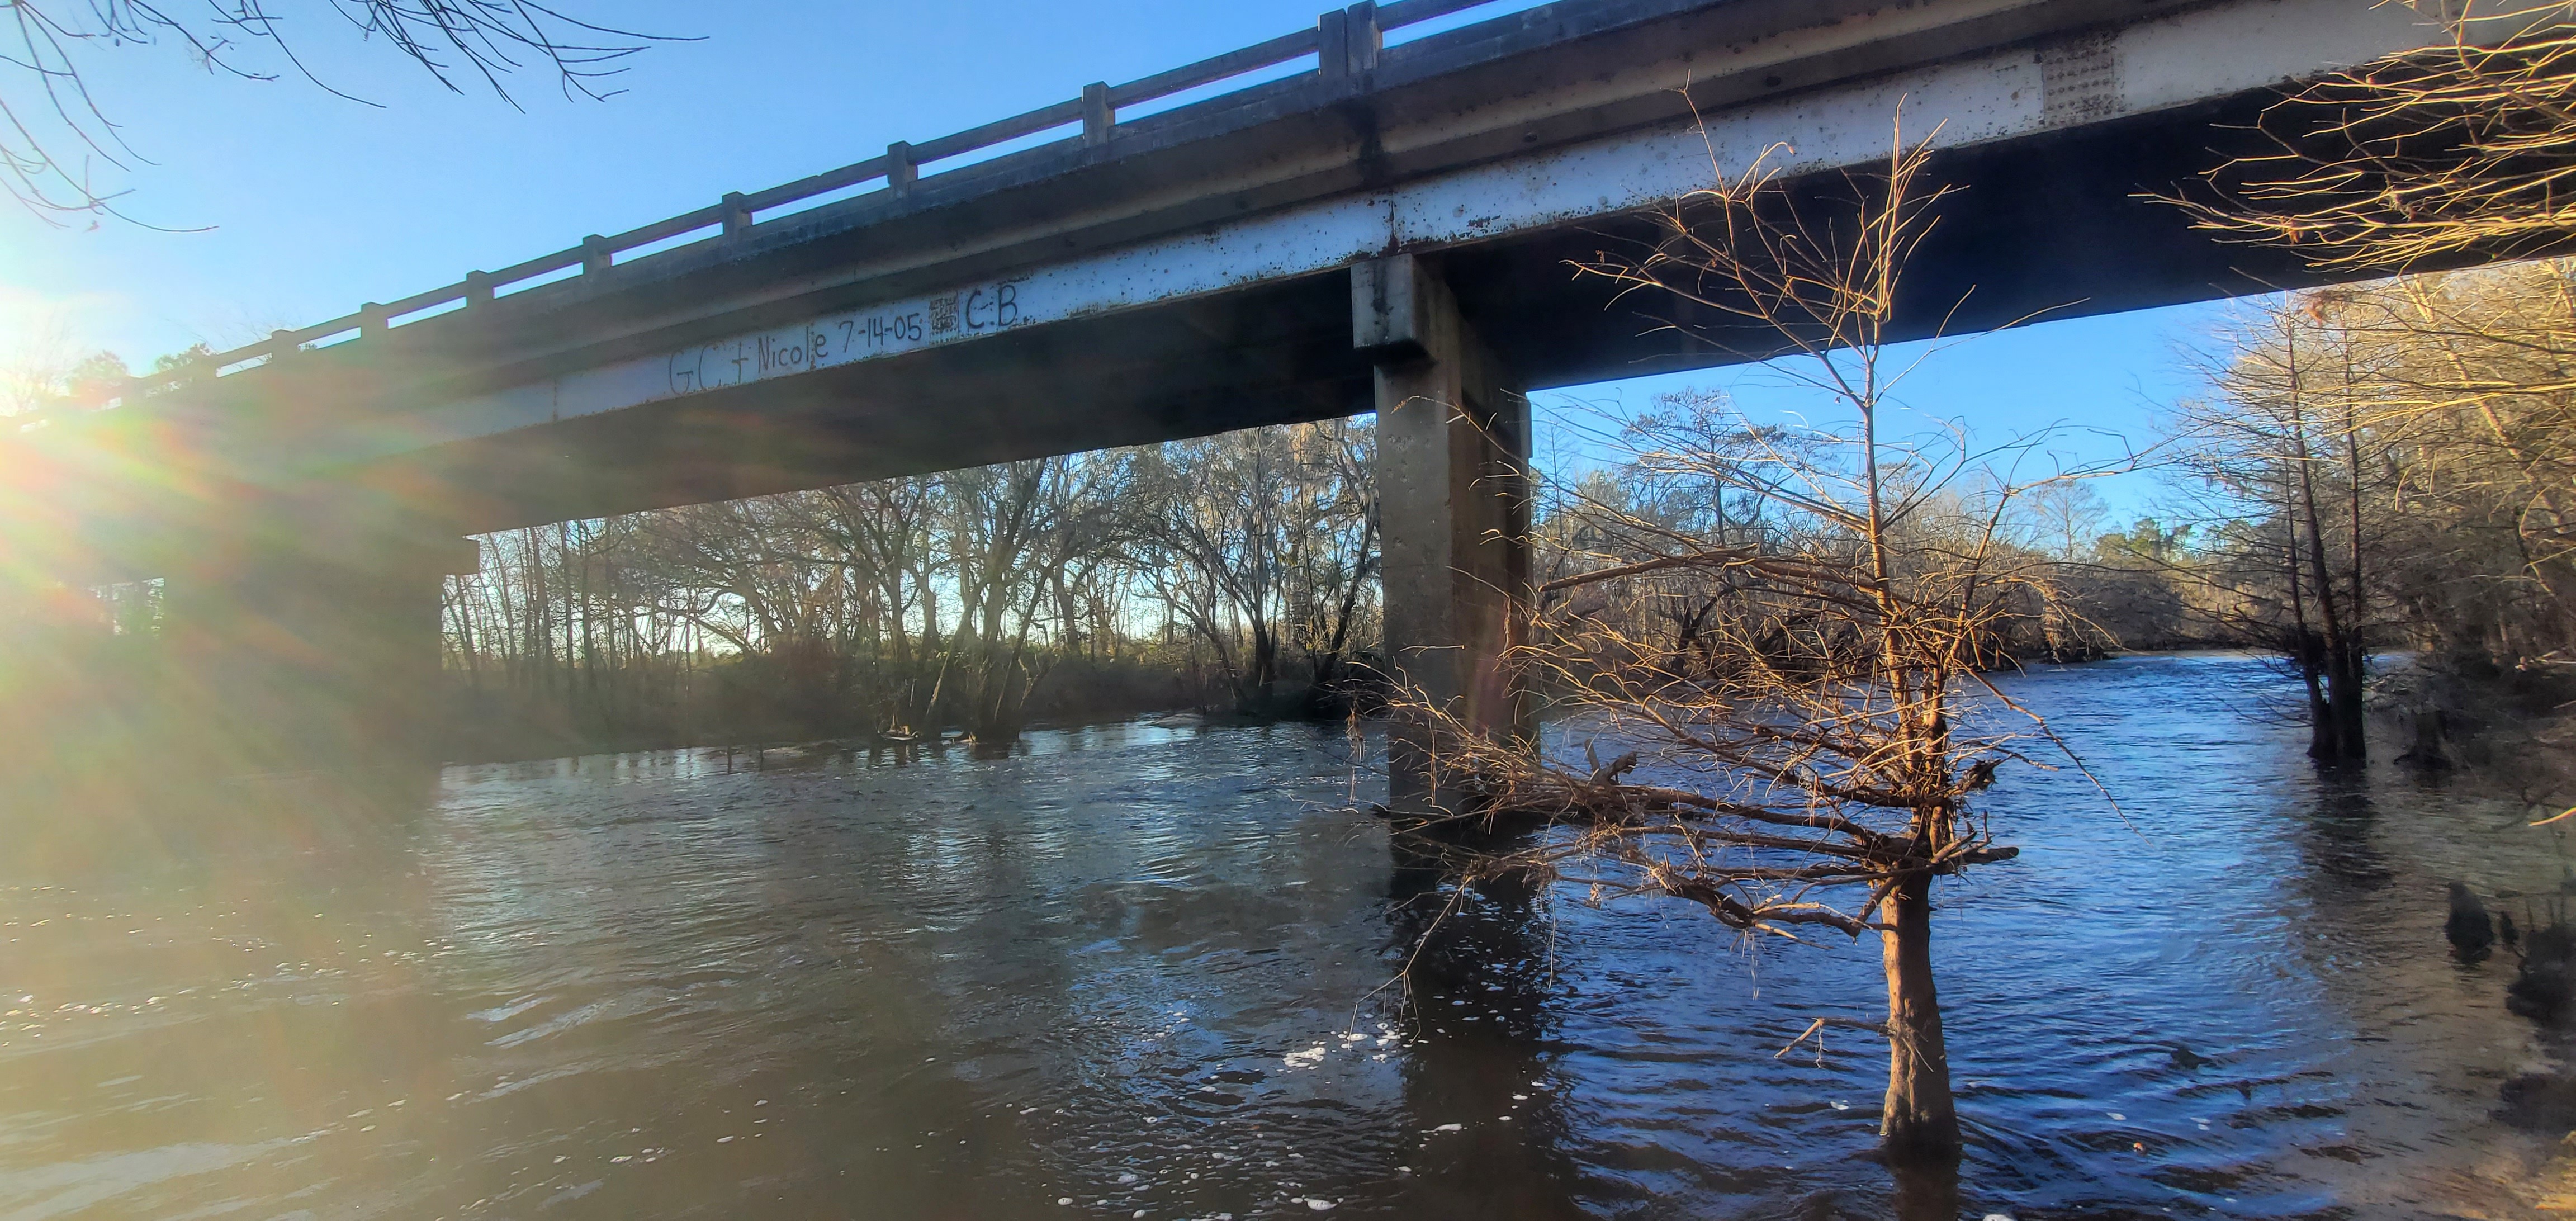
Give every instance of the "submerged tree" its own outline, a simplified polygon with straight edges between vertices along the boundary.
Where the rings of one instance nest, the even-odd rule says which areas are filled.
[[[1512,663],[1556,705],[1559,735],[1537,748],[1480,738],[1417,701],[1404,712],[1433,721],[1449,783],[1477,800],[1399,826],[1470,882],[1515,877],[1582,886],[1594,901],[1657,895],[1698,903],[1728,929],[1798,941],[1818,931],[1879,936],[1887,991],[1884,1021],[1817,1020],[1871,1029],[1886,1038],[1891,1062],[1880,1133],[1896,1164],[1954,1166],[1962,1145],[1932,967],[1931,917],[1936,880],[2009,856],[1971,802],[2028,738],[2045,735],[1981,676],[2013,629],[2045,602],[2048,561],[2004,537],[2013,487],[1992,477],[1956,432],[1916,444],[1893,434],[1887,395],[1902,372],[1884,359],[1902,268],[1933,224],[1922,176],[1929,146],[1899,139],[1882,170],[1847,177],[1848,194],[1821,204],[1792,197],[1761,164],[1663,215],[1661,241],[1643,257],[1584,268],[1672,306],[1671,325],[1723,345],[1750,323],[1784,370],[1840,403],[1844,425],[1814,430],[1760,426],[1707,398],[1641,423],[1629,436],[1631,476],[1661,491],[1614,502],[1598,480],[1577,486],[1543,535],[1559,548]],[[1692,648],[1649,629],[1684,587],[1708,605],[1691,615]],[[1745,492],[1742,512],[1675,512],[1675,503],[1736,504],[1725,489]]]
[[[2179,459],[2210,495],[2203,516],[2232,527],[2219,536],[2225,547],[2194,564],[2163,560],[2177,576],[2213,584],[2232,595],[2225,609],[2237,630],[2279,653],[2305,689],[2312,757],[2329,763],[2367,758],[2365,692],[2371,651],[2387,642],[2376,542],[2390,527],[2385,506],[2396,489],[2388,436],[2370,425],[2381,354],[2340,323],[2350,300],[2342,294],[2311,294],[2255,310],[2233,354],[2213,374],[2215,400],[2182,404]]]
[[[1117,454],[1095,454],[1082,459],[1055,457],[956,471],[940,476],[946,509],[943,536],[957,614],[940,667],[935,705],[944,699],[979,745],[1004,747],[1019,738],[1028,694],[1043,673],[1045,657],[1033,644],[1059,577],[1107,548],[1116,537],[1107,520],[1127,473]]]
[[[2454,752],[2452,729],[2515,730],[2538,724],[2566,699],[2576,645],[2576,423],[2570,416],[2571,358],[2576,358],[2576,284],[2566,260],[2542,260],[2303,293],[2250,308],[2209,367],[2210,397],[2177,408],[2174,450],[2191,483],[2177,483],[2175,507],[2195,517],[2192,546],[2174,555],[2129,550],[2221,633],[2276,651],[2305,688],[2313,754],[2324,761],[2361,759],[2371,704],[2413,720],[2414,739],[2398,757],[2435,766],[2497,760],[2491,751]],[[2374,671],[2371,656],[2402,648],[2413,657]]]

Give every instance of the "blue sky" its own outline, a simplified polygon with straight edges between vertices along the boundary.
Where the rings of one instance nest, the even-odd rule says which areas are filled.
[[[2209,348],[2228,320],[2230,306],[2214,303],[2044,323],[2017,329],[1890,348],[1883,358],[1884,368],[1910,368],[1888,399],[1904,413],[1894,427],[1914,433],[1959,420],[1979,448],[2036,441],[2021,470],[2028,475],[2108,467],[2140,454],[2137,471],[2090,481],[2117,520],[2153,512],[2161,490],[2157,447],[2160,417],[2167,406],[2203,391],[2193,353]],[[1723,388],[1756,418],[1800,417],[1821,425],[1839,422],[1849,414],[1838,403],[1768,366],[1748,366],[1633,379],[1544,393],[1533,398],[1545,454],[1545,419],[1591,419],[1598,410],[1634,411],[1662,394],[1689,388]]]
[[[1088,80],[1127,80],[1311,24],[1316,0],[1136,0],[1115,6],[1020,0],[930,5],[570,0],[565,7],[649,32],[699,39],[656,46],[633,58],[608,102],[568,101],[541,72],[510,79],[524,111],[479,90],[451,95],[382,44],[360,44],[323,0],[283,0],[301,52],[327,82],[383,106],[346,102],[296,78],[256,83],[202,72],[177,45],[100,50],[85,60],[94,93],[145,163],[100,180],[130,189],[124,208],[169,233],[114,221],[57,228],[0,205],[0,360],[46,346],[114,350],[137,364],[201,340],[220,348],[403,295],[709,203],[872,155],[892,140],[922,140],[1076,95]],[[1988,441],[2067,422],[2059,443],[2094,459],[2150,437],[2155,411],[2194,385],[2179,347],[2207,338],[2223,313],[2205,306],[2053,323],[1955,345],[1924,364],[1900,396],[1928,416],[1965,418]],[[1575,400],[1637,404],[1678,385],[1724,385],[1767,410],[1799,406],[1777,377],[1754,369],[1607,384],[1543,397],[1541,418]],[[2122,511],[2143,505],[2152,488],[2135,478],[2103,487]]]

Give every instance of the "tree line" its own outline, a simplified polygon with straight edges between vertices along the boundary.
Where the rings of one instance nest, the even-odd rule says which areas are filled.
[[[857,736],[903,741],[955,731],[992,746],[1010,743],[1033,718],[1071,719],[1195,705],[1260,717],[1338,712],[1379,641],[1372,427],[1362,420],[1289,426],[506,532],[482,538],[482,572],[449,580],[442,610],[452,715],[462,754],[487,754],[534,742],[601,745]]]

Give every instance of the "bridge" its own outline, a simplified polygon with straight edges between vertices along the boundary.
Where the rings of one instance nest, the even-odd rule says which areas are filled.
[[[52,419],[8,439],[19,517],[42,527],[18,561],[91,578],[167,576],[168,634],[216,663],[222,683],[301,702],[304,720],[398,739],[406,694],[435,679],[439,577],[473,567],[466,534],[1265,425],[1378,412],[1387,645],[1415,681],[1499,730],[1518,715],[1495,662],[1511,592],[1526,583],[1525,502],[1512,483],[1529,441],[1528,390],[1735,362],[1765,341],[1728,342],[1721,318],[1668,328],[1568,262],[1654,233],[1645,216],[1769,152],[1794,188],[1887,156],[1896,119],[1935,142],[1934,178],[1960,187],[1909,272],[1901,314],[1908,335],[2185,302],[2315,282],[2284,254],[2209,241],[2172,209],[2138,199],[2207,170],[2280,87],[2429,40],[2414,12],[2355,0],[1563,0],[1408,38],[1411,28],[1479,6],[1457,0],[1403,0],[1325,13],[1312,29],[842,167],[304,328],[130,386],[111,409]]]

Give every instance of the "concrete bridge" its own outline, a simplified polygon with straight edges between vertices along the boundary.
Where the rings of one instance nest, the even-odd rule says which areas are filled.
[[[1936,179],[1959,186],[1907,281],[1910,334],[2161,305],[2313,282],[2291,259],[2194,235],[2176,212],[2135,198],[2206,170],[2281,86],[2430,39],[2412,10],[2348,0],[1567,0],[1404,41],[1408,28],[1472,4],[1405,0],[1324,14],[1314,29],[852,165],[273,338],[129,391],[115,409],[54,420],[9,439],[23,518],[42,528],[18,560],[91,577],[167,575],[170,632],[247,690],[263,683],[375,738],[399,738],[405,694],[435,677],[439,575],[473,565],[463,534],[1263,425],[1379,412],[1388,646],[1415,679],[1499,728],[1514,715],[1494,663],[1509,593],[1525,581],[1523,500],[1509,476],[1528,446],[1527,390],[1734,362],[1766,342],[1664,328],[1567,262],[1652,233],[1640,216],[1770,154],[1794,183],[1886,157],[1900,107],[1909,132],[1937,133]]]

